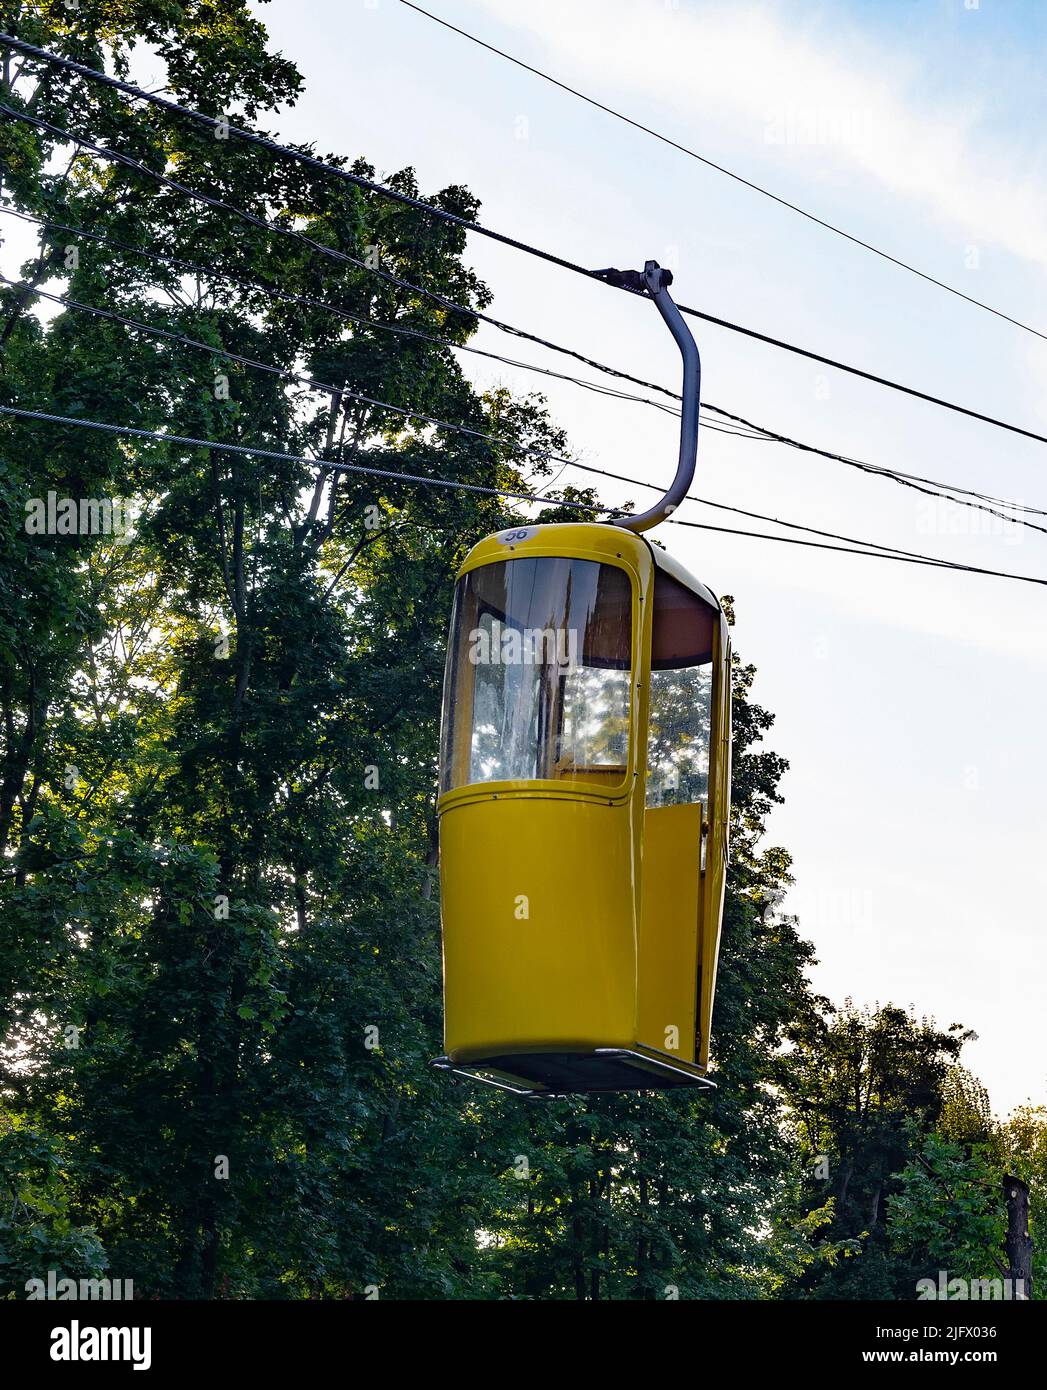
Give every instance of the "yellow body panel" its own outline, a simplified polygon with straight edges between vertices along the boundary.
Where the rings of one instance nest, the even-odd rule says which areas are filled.
[[[718,808],[712,819],[706,841],[706,863],[703,878],[700,953],[697,1063],[704,1068],[709,1066],[713,1011],[722,916],[726,882],[731,784],[731,733],[730,644],[725,620],[721,625],[714,654],[721,676],[713,722],[713,742],[710,781],[713,805]]]
[[[647,808],[644,821],[642,881],[638,973],[639,995],[637,1041],[692,1063],[695,1058],[701,874],[699,867],[700,837],[704,807],[697,803]]]
[[[633,838],[629,805],[610,806],[558,798],[518,798],[461,805],[444,813],[441,826],[442,900],[444,920],[457,926],[444,937],[446,1053],[455,1060],[536,1048],[566,1051],[633,1044],[636,1019],[636,944],[634,926]]]
[[[592,1054],[598,1049],[643,1049],[678,1067],[678,1077],[700,1077],[707,1065],[726,855],[726,816],[729,803],[729,643],[723,618],[715,638],[713,723],[709,776],[710,806],[683,804],[645,809],[647,695],[650,673],[652,587],[657,564],[715,606],[715,600],[674,561],[665,562],[640,535],[614,527],[589,523],[522,526],[484,539],[470,552],[459,574],[494,562],[541,556],[564,556],[620,566],[629,575],[633,596],[628,765],[614,770],[561,767],[555,779],[468,783],[444,792],[439,801],[446,1062],[457,1067],[495,1058],[494,1074],[511,1074],[511,1054]],[[702,823],[709,816],[705,869],[700,868]],[[667,1084],[648,1069],[644,1085]],[[472,698],[464,688],[457,694],[461,708]]]

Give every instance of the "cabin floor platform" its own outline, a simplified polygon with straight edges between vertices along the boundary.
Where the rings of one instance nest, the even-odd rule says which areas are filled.
[[[598,1048],[588,1052],[540,1051],[500,1054],[459,1062],[445,1055],[433,1060],[434,1067],[531,1098],[549,1098],[577,1094],[675,1089],[681,1087],[715,1089],[715,1084],[690,1064],[651,1049]]]

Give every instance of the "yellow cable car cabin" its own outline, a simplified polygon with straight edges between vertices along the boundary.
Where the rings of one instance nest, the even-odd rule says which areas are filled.
[[[665,552],[621,526],[582,523],[524,526],[485,539],[470,552],[458,577],[446,678],[439,809],[444,960],[445,1054],[438,1065],[527,1093],[564,1093],[706,1084],[726,862],[730,774],[730,648],[727,624],[714,595]]]
[[[684,360],[680,447],[676,478],[659,502],[642,514],[614,517],[610,523],[528,524],[486,538],[473,548],[458,574],[445,679],[439,809],[444,978],[445,1054],[435,1065],[531,1096],[706,1085],[726,866],[730,791],[730,646],[727,624],[714,594],[641,534],[669,516],[686,496],[694,474],[699,421],[700,361],[697,346],[667,289],[672,276],[651,260],[642,272],[595,272],[653,301],[672,332]]]

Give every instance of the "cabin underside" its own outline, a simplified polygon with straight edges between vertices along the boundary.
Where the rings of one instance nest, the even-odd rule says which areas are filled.
[[[548,1097],[597,1092],[625,1092],[682,1087],[715,1088],[715,1084],[693,1065],[651,1049],[598,1048],[587,1052],[536,1051],[501,1054],[459,1062],[445,1056],[433,1060],[434,1067],[527,1096]]]

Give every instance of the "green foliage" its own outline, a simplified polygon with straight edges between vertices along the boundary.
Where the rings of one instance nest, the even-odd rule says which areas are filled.
[[[861,1258],[826,1269],[809,1269],[795,1282],[794,1295],[822,1298],[904,1298],[913,1296],[912,1272],[892,1259],[886,1219],[888,1208],[906,1180],[905,1173],[924,1138],[934,1133],[944,1114],[955,1115],[957,1088],[955,1062],[968,1035],[958,1024],[944,1031],[893,1006],[859,1010],[850,1004],[837,1011],[823,1002],[790,1027],[791,1051],[782,1074],[795,1138],[798,1179],[792,1200],[796,1215],[823,1209],[831,1198],[833,1216],[827,1232],[838,1241],[860,1242]]]
[[[897,1010],[829,1015],[805,984],[812,950],[774,906],[789,880],[789,855],[763,840],[786,762],[762,745],[774,719],[752,699],[753,669],[736,663],[732,848],[715,1018],[716,1092],[602,1097],[533,1107],[449,1083],[426,1066],[441,1047],[435,793],[440,687],[452,578],[469,545],[513,516],[494,498],[335,475],[319,466],[338,459],[519,490],[569,446],[539,397],[475,391],[440,338],[466,343],[477,320],[275,232],[210,209],[16,121],[0,122],[4,199],[25,212],[223,272],[198,280],[52,225],[22,270],[27,281],[274,366],[294,365],[340,390],[332,399],[220,357],[71,311],[38,319],[24,290],[0,291],[0,399],[27,407],[304,455],[315,467],[9,421],[0,427],[0,850],[0,1287],[11,1296],[45,1274],[131,1278],[141,1297],[363,1298],[371,1285],[398,1299],[846,1296],[885,1290],[974,1227],[939,1228],[919,1206],[914,1155],[963,1167],[950,1145],[988,1136],[986,1107],[971,1087],[947,1090],[963,1034],[919,1025]],[[477,311],[491,294],[462,260],[464,232],[34,63],[6,60],[2,99],[104,144],[360,261],[376,251],[384,268]],[[144,51],[176,101],[247,125],[297,98],[302,81],[243,0],[82,0],[80,7],[3,3],[3,29],[118,74]],[[134,539],[26,534],[26,501],[56,496],[134,499]],[[998,1142],[1030,1157],[1041,1205],[1045,1182],[1042,1116],[1027,1113]],[[361,403],[366,395],[498,435],[498,444],[419,425]],[[479,205],[465,188],[446,187],[430,200],[468,219]],[[812,1177],[816,1155],[830,1155],[830,1187]],[[269,290],[324,302],[338,312],[289,303]],[[423,336],[398,338],[368,324],[396,323]],[[421,197],[412,170],[389,182]],[[561,499],[594,501],[592,492],[561,487]]]
[[[106,1255],[93,1229],[75,1225],[70,1215],[70,1195],[63,1164],[54,1142],[28,1131],[22,1123],[0,1112],[0,1298],[26,1297],[28,1281],[46,1277],[48,1271],[55,1270],[57,1279],[101,1277],[106,1267]]]
[[[894,1254],[911,1267],[913,1291],[920,1278],[931,1278],[937,1285],[940,1271],[946,1271],[947,1278],[962,1278],[969,1281],[1001,1277],[1001,1252],[1007,1219],[1000,1199],[1000,1173],[981,1145],[968,1152],[962,1144],[932,1132],[914,1144],[913,1158],[898,1175],[898,1189],[888,1201],[888,1236]]]

